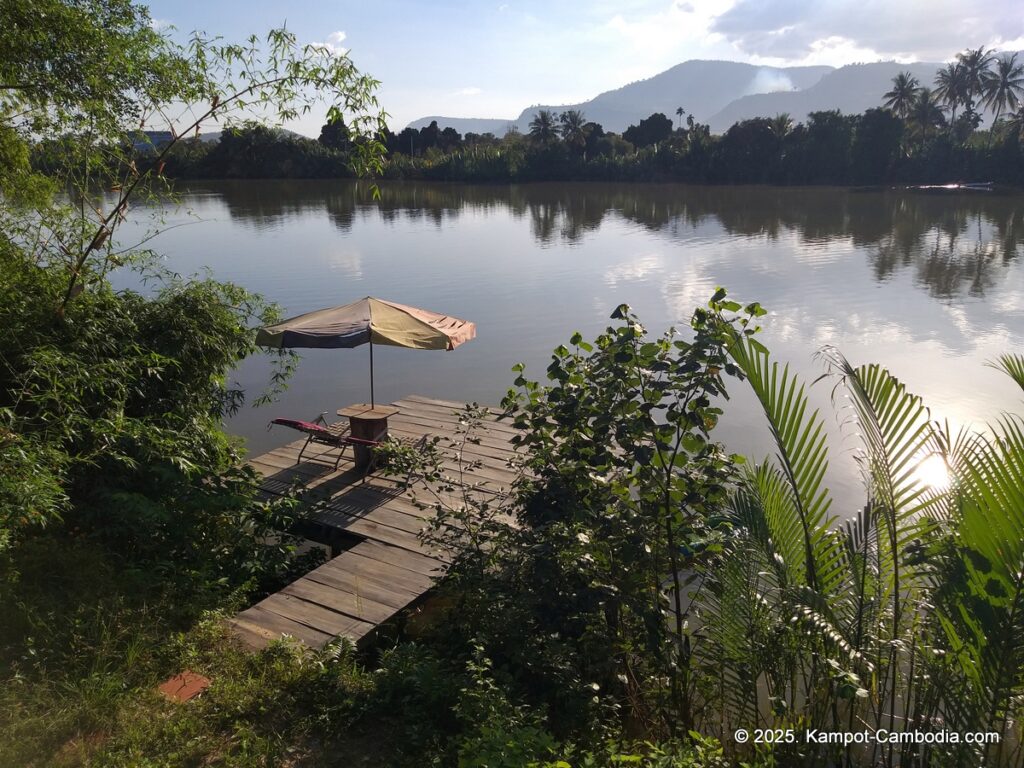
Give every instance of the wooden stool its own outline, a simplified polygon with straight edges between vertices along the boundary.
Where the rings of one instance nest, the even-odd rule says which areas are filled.
[[[337,415],[341,417],[348,417],[350,421],[350,436],[359,440],[371,442],[380,442],[388,436],[388,418],[398,413],[400,409],[392,406],[372,406],[364,403],[351,406],[337,410]],[[356,468],[362,470],[369,466],[372,456],[372,448],[366,444],[353,443],[355,462]]]

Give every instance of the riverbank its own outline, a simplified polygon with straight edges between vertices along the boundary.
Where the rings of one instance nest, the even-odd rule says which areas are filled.
[[[861,115],[842,115],[837,112],[814,112],[804,125],[757,118],[738,123],[721,135],[713,135],[699,124],[672,132],[667,138],[646,146],[635,146],[614,134],[603,134],[591,144],[573,145],[554,136],[544,141],[512,133],[501,139],[459,140],[451,145],[423,146],[409,155],[407,145],[385,140],[386,153],[379,175],[387,179],[505,183],[544,181],[670,182],[701,184],[748,184],[857,186],[880,185],[939,185],[974,180],[1024,187],[1024,148],[1019,131],[1005,126],[996,132],[980,131],[961,138],[940,129],[918,135],[887,110],[873,109]],[[161,162],[161,173],[175,179],[343,178],[354,176],[350,164],[354,157],[351,145],[339,147],[259,126],[244,126],[213,143],[196,138],[180,140]],[[36,146],[33,162],[44,171],[60,167],[59,144]],[[158,146],[135,151],[138,168],[151,161]]]

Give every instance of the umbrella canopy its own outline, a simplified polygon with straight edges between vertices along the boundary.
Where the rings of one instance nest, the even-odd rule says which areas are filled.
[[[367,297],[346,305],[313,311],[262,329],[258,332],[256,343],[263,346],[278,348],[351,348],[367,343],[372,343],[418,349],[450,350],[475,337],[475,324],[461,319],[372,297]]]
[[[372,297],[367,297],[346,305],[318,310],[291,318],[277,324],[259,330],[256,340],[258,345],[275,348],[350,348],[370,343],[370,356],[371,405],[374,401],[373,388],[373,344],[379,344],[417,349],[450,350],[475,337],[475,324],[461,319]]]

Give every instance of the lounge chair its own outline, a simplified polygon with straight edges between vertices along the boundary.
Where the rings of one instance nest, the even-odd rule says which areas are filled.
[[[369,448],[373,448],[379,445],[379,441],[372,441],[354,437],[349,434],[349,425],[342,421],[329,426],[324,418],[326,412],[322,412],[314,421],[307,421],[285,418],[274,418],[268,425],[268,429],[275,425],[284,426],[304,433],[308,437],[299,454],[296,463],[300,463],[305,452],[311,444],[315,443],[338,449],[338,453],[333,467],[337,469],[346,447],[360,445]]]
[[[307,435],[307,439],[298,456],[296,463],[300,463],[306,449],[313,443],[324,445],[339,449],[334,465],[336,471],[347,447],[352,446],[354,451],[357,446],[370,449],[370,458],[364,469],[364,477],[375,469],[377,464],[377,455],[372,449],[377,448],[384,440],[393,439],[386,436],[381,440],[369,440],[352,436],[349,432],[349,425],[343,421],[328,425],[324,417],[327,412],[322,412],[313,422],[284,418],[274,418],[268,425],[268,430],[276,424],[300,431]],[[425,435],[414,441],[402,441],[409,443],[417,450],[424,450],[429,439]],[[414,474],[412,470],[407,473],[405,484],[409,485]]]

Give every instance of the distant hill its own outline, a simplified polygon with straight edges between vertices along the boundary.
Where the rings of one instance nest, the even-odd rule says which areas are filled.
[[[939,63],[924,63],[902,64],[894,62],[878,62],[874,63],[848,65],[828,73],[816,83],[804,90],[783,93],[753,94],[734,100],[709,119],[712,132],[721,133],[738,121],[755,117],[768,117],[787,112],[796,123],[805,120],[808,112],[837,109],[846,114],[861,113],[867,109],[881,105],[884,95],[892,86],[892,79],[901,72],[910,72],[924,85],[931,87],[937,70],[943,65]]]
[[[461,132],[488,132],[503,135],[511,123],[525,133],[530,122],[538,110],[547,109],[557,112],[573,109],[582,110],[588,119],[599,123],[607,130],[619,132],[654,112],[662,112],[675,120],[675,110],[680,107],[700,121],[705,122],[732,101],[748,94],[807,88],[833,69],[826,66],[804,67],[765,67],[726,61],[690,60],[652,77],[603,93],[588,101],[577,104],[532,106],[523,110],[516,119],[479,119],[432,116],[413,121],[408,126],[419,129],[436,120],[441,128],[450,126]]]
[[[723,61],[690,60],[648,79],[639,81],[614,90],[605,92],[586,102],[572,105],[540,105],[524,109],[516,122],[521,131],[527,131],[529,123],[540,108],[559,112],[569,109],[580,109],[588,119],[599,123],[607,130],[619,132],[655,112],[661,112],[676,120],[675,111],[679,106],[703,123],[731,102],[748,94],[808,88],[833,69],[825,66],[778,68]]]
[[[600,123],[607,130],[619,132],[655,112],[662,112],[675,121],[675,110],[680,106],[699,121],[709,123],[713,132],[721,133],[740,120],[788,113],[797,122],[804,121],[810,111],[837,109],[848,115],[881,105],[883,94],[891,88],[891,81],[899,72],[910,71],[924,86],[933,87],[934,76],[943,63],[912,63],[880,62],[833,67],[766,67],[723,61],[690,60],[653,77],[602,93],[587,102],[565,105],[536,105],[523,110],[518,117],[510,119],[487,119],[434,116],[419,119],[408,125],[420,129],[435,119],[441,128],[450,126],[461,132],[490,132],[500,136],[513,124],[523,133],[529,130],[529,123],[540,109],[548,109],[558,113],[572,108],[583,111],[587,119]]]
[[[492,133],[497,136],[503,136],[511,125],[516,123],[516,118],[502,119],[480,118],[459,118],[439,116],[428,116],[413,121],[409,126],[418,129],[428,126],[432,121],[437,121],[439,128],[452,127],[464,136],[468,131],[479,134]]]

